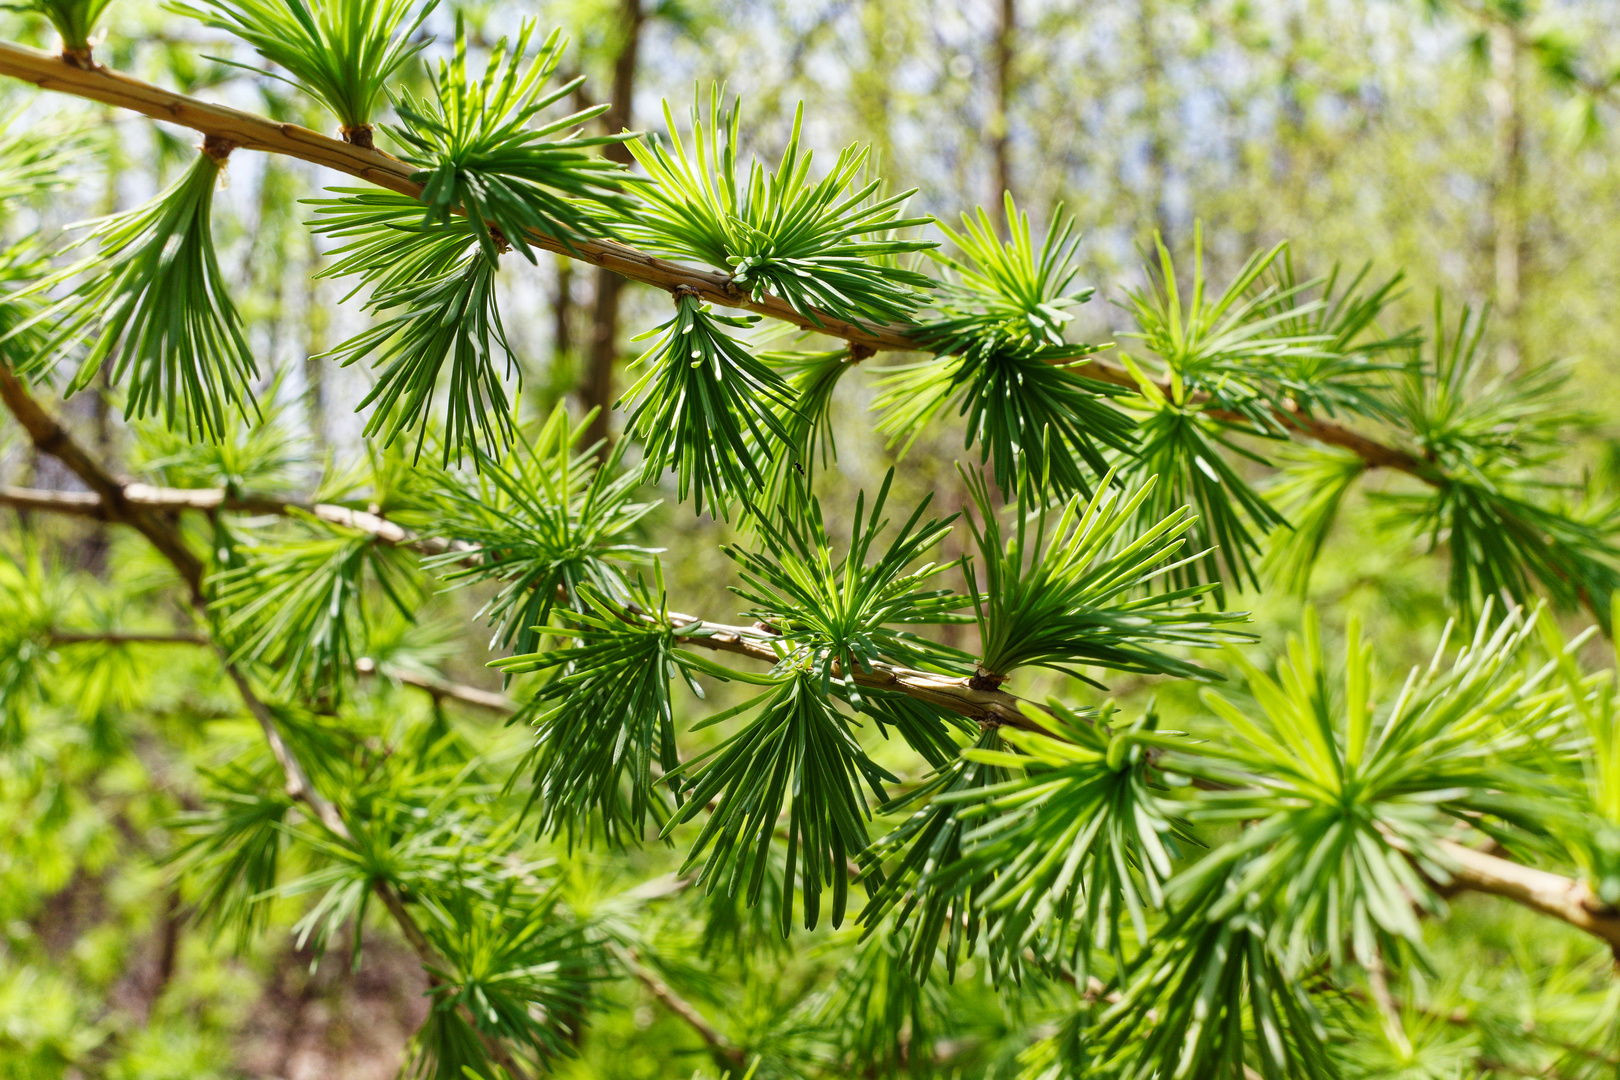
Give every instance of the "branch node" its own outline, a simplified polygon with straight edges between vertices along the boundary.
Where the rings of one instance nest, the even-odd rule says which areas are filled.
[[[238,145],[235,141],[220,135],[210,133],[205,135],[200,148],[206,154],[214,160],[222,164],[227,160],[230,154]]]
[[[373,126],[369,124],[361,124],[359,125],[345,125],[340,128],[340,134],[344,142],[361,149],[375,150]]]
[[[1009,676],[987,672],[980,668],[966,680],[966,685],[973,690],[993,692],[999,690],[1004,683],[1008,681]]]

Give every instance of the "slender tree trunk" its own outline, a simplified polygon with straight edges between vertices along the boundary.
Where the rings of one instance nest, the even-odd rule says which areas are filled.
[[[588,430],[587,441],[601,440],[605,449],[609,432],[608,414],[613,402],[613,369],[616,358],[619,303],[624,278],[599,268],[595,274],[595,291],[587,362],[580,393],[583,406],[599,410]],[[609,133],[618,133],[631,125],[638,48],[644,17],[641,0],[622,0],[620,29],[622,38],[614,66],[610,107],[603,119]],[[627,164],[633,159],[623,145],[612,145],[605,150],[606,157]]]
[[[861,21],[867,59],[866,65],[852,71],[849,106],[860,118],[863,134],[872,146],[876,170],[889,184],[891,189],[902,189],[913,186],[904,182],[899,162],[895,159],[890,125],[893,112],[892,78],[894,66],[894,50],[890,47],[891,7],[889,0],[866,0],[861,9]]]
[[[553,363],[559,365],[571,363],[571,358],[574,348],[572,328],[574,306],[572,297],[573,275],[573,260],[565,256],[556,256],[556,291],[553,301]]]
[[[1015,0],[1000,0],[998,23],[992,51],[992,60],[995,98],[989,133],[993,172],[990,209],[1002,238],[1009,236],[1009,223],[1006,216],[1004,195],[1013,191],[1010,161],[1010,135],[1011,77],[1017,22]]]
[[[1486,88],[1495,138],[1492,201],[1495,309],[1502,337],[1497,360],[1503,370],[1515,370],[1522,360],[1521,302],[1524,243],[1522,192],[1524,177],[1524,124],[1521,99],[1519,44],[1516,27],[1504,18],[1492,22],[1488,31],[1491,76]]]
[[[1166,196],[1169,150],[1165,124],[1167,90],[1163,60],[1159,47],[1156,23],[1160,13],[1157,0],[1138,0],[1138,29],[1141,64],[1140,80],[1143,96],[1143,127],[1147,135],[1144,202],[1154,231],[1160,236],[1167,247],[1173,246]]]
[[[111,364],[103,364],[87,396],[96,451],[103,461],[113,458],[114,440],[114,422],[110,401],[112,390],[110,378]],[[106,578],[111,542],[110,527],[107,522],[96,521],[83,542],[80,565],[85,572],[97,578]]]
[[[320,298],[320,282],[313,276],[319,268],[320,252],[311,233],[307,250],[306,287],[303,301],[304,345],[303,373],[304,385],[304,404],[306,425],[318,453],[328,446],[325,376],[327,361],[318,357],[326,348],[330,311]]]

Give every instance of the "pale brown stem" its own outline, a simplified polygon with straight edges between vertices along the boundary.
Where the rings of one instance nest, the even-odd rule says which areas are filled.
[[[1453,877],[1468,890],[1498,896],[1562,921],[1608,943],[1620,960],[1620,912],[1601,901],[1584,881],[1526,866],[1449,841],[1440,841],[1442,849],[1455,865]]]
[[[370,658],[361,658],[355,662],[355,670],[361,675],[382,677],[426,692],[436,699],[456,701],[481,709],[507,715],[518,709],[518,703],[502,694],[411,671],[378,664]],[[116,631],[87,632],[53,629],[47,634],[53,645],[101,644],[117,646],[133,644],[148,645],[177,644],[191,646],[210,646],[212,640],[203,635],[175,632]]]
[[[369,658],[362,658],[355,663],[356,671],[366,675],[374,674],[425,691],[436,699],[449,699],[481,709],[502,714],[510,714],[518,708],[517,702],[503,694],[385,665],[381,667]]]
[[[1018,697],[999,689],[977,689],[969,685],[970,678],[933,673],[874,661],[869,668],[856,670],[851,677],[854,682],[865,687],[897,691],[982,723],[993,723],[1049,734],[1049,730],[1020,710]],[[669,620],[676,626],[693,624],[703,632],[679,637],[682,644],[735,654],[774,664],[780,659],[772,643],[774,638],[753,628],[712,622],[679,612],[669,612]],[[844,674],[842,665],[834,663],[834,674]]]
[[[746,1053],[724,1036],[694,1007],[677,994],[653,972],[640,963],[637,954],[632,950],[616,950],[627,971],[647,988],[650,993],[670,1012],[688,1025],[704,1042],[720,1065],[738,1070],[746,1067]]]
[[[252,495],[234,495],[222,489],[169,488],[130,482],[120,487],[120,499],[125,507],[156,513],[171,513],[183,510],[221,511],[282,516],[304,514],[324,522],[368,534],[389,545],[409,547],[424,554],[437,555],[453,549],[450,544],[420,536],[378,514],[339,505]],[[0,505],[107,521],[126,520],[96,493],[0,486]]]
[[[1382,956],[1375,954],[1366,969],[1371,994],[1378,1010],[1385,1033],[1391,1044],[1404,1058],[1410,1057],[1413,1048],[1401,1022],[1400,1011],[1389,989],[1386,972]]]

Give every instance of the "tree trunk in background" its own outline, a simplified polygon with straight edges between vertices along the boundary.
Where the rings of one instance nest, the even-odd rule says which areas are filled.
[[[1146,135],[1146,171],[1144,201],[1152,229],[1161,237],[1167,249],[1173,247],[1166,197],[1169,152],[1165,126],[1166,87],[1163,61],[1158,44],[1155,24],[1159,16],[1158,0],[1138,0],[1138,22],[1139,44],[1142,54],[1140,81],[1143,95],[1142,117]]]
[[[1523,249],[1522,192],[1524,173],[1524,126],[1520,88],[1518,27],[1504,17],[1491,22],[1488,33],[1491,74],[1487,90],[1495,140],[1492,191],[1492,216],[1494,248],[1494,297],[1501,342],[1497,359],[1502,370],[1516,370],[1522,359],[1522,328],[1520,324]]]
[[[849,106],[860,119],[862,135],[871,145],[877,174],[885,180],[890,190],[902,190],[912,186],[902,172],[893,152],[890,122],[894,110],[892,84],[894,57],[888,39],[891,17],[887,0],[866,0],[861,9],[861,22],[867,57],[866,65],[851,72],[851,88]]]
[[[619,302],[624,278],[599,268],[595,274],[595,290],[587,365],[583,378],[580,395],[585,408],[599,410],[588,428],[587,442],[601,440],[605,451],[609,430],[609,414],[613,401],[613,369],[616,358]],[[617,133],[629,127],[631,122],[638,47],[644,16],[640,0],[623,0],[621,10],[621,43],[614,65],[610,107],[603,119],[608,133]],[[627,165],[633,160],[628,150],[621,144],[607,147],[604,155]]]
[[[993,171],[990,211],[1004,240],[1010,235],[1003,195],[1013,190],[1009,157],[1010,137],[1011,75],[1017,22],[1015,0],[1000,0],[998,23],[992,51],[992,60],[995,97],[989,132]]]
[[[321,282],[313,276],[320,268],[320,252],[315,242],[314,235],[310,234],[307,252],[308,262],[303,317],[305,335],[303,345],[304,412],[307,428],[319,455],[329,446],[324,383],[327,360],[319,358],[327,346],[327,331],[330,321],[330,310],[320,297]]]
[[[556,259],[556,291],[553,304],[553,364],[571,363],[571,357],[574,347],[572,328],[573,306],[572,294],[573,272],[573,259],[559,255]]]
[[[96,453],[103,460],[113,460],[114,436],[111,396],[110,364],[103,364],[87,396]],[[97,521],[92,526],[81,549],[81,569],[99,579],[106,577],[111,540],[108,522]]]

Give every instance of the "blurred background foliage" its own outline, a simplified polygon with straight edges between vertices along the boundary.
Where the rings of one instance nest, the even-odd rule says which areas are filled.
[[[1564,368],[1581,413],[1559,417],[1589,501],[1620,496],[1620,358],[1613,347],[1620,243],[1620,5],[1596,0],[565,0],[441,5],[424,24],[443,38],[458,16],[478,49],[533,15],[572,34],[562,69],[587,75],[588,101],[611,101],[601,132],[663,129],[663,98],[680,114],[694,87],[717,79],[742,98],[739,144],[773,162],[787,144],[802,99],[806,146],[869,143],[893,189],[918,188],[906,211],[954,221],[966,207],[1065,207],[1082,232],[1079,281],[1098,289],[1068,328],[1069,341],[1120,341],[1157,237],[1189,268],[1196,223],[1210,280],[1227,281],[1252,253],[1288,239],[1302,267],[1407,275],[1383,331],[1432,325],[1434,294],[1493,313],[1481,345],[1488,373]],[[83,649],[61,631],[168,626],[155,558],[139,539],[105,528],[21,513],[0,527],[0,694],[28,714],[0,731],[0,1077],[389,1077],[428,1009],[423,972],[386,930],[368,935],[355,954],[336,938],[322,961],[292,931],[308,903],[283,892],[261,898],[263,935],[215,938],[191,922],[204,897],[173,886],[200,790],[232,790],[232,772],[266,767],[257,727],[242,719],[212,657],[180,642]],[[632,978],[614,979],[561,1076],[630,1078],[717,1075],[722,1064],[670,1003],[685,1000],[760,1059],[755,1075],[841,1075],[842,1062],[884,1060],[888,1069],[952,1076],[1011,1076],[1031,1038],[1054,1034],[1064,1009],[1037,993],[999,996],[971,958],[896,1011],[872,974],[903,980],[907,959],[851,927],[778,935],[772,897],[754,912],[694,889],[658,891],[679,852],[655,844],[617,854],[583,852],[562,839],[533,843],[572,919],[606,927]],[[297,161],[237,154],[215,199],[215,242],[260,368],[267,422],[217,448],[185,449],[164,431],[120,422],[105,394],[80,394],[65,407],[103,456],[158,482],[259,491],[342,491],[347,470],[369,453],[352,408],[370,389],[365,372],[316,358],[365,324],[344,283],[324,278],[334,242],[299,226],[328,178]],[[1583,1046],[1620,1008],[1603,953],[1573,931],[1484,898],[1469,897],[1452,920],[1423,927],[1436,973],[1406,987],[1419,1070],[1370,1076],[1594,1076],[1617,1065]],[[1350,490],[1303,592],[1228,584],[1228,606],[1255,611],[1256,655],[1276,655],[1309,596],[1325,612],[1329,640],[1354,616],[1386,673],[1428,658],[1447,616],[1445,561],[1387,511],[1411,481],[1378,477]],[[524,376],[519,415],[534,431],[559,401],[581,418],[632,385],[633,336],[667,318],[666,299],[546,255],[499,278],[509,343]],[[67,223],[132,207],[183,175],[191,136],[82,103],[32,98],[1,87],[0,106],[96,148],[47,202],[5,205],[5,238],[58,237]],[[118,0],[101,58],[139,77],[319,128],[330,121],[286,84],[220,61],[253,59],[240,45],[144,0]],[[501,691],[480,636],[460,634],[493,591],[477,582],[414,602],[414,627],[379,603],[357,648],[383,666]],[[376,678],[345,704],[355,728],[485,754],[504,776],[530,741],[523,727],[412,685]],[[659,544],[672,607],[726,619],[740,609],[726,523],[675,511],[667,497],[640,525]],[[864,370],[833,388],[838,457],[817,466],[829,532],[848,532],[857,489],[875,491],[898,452],[872,426],[879,381]],[[971,490],[950,465],[961,455],[962,423],[949,409],[912,444],[893,484],[896,507],[932,495],[942,514],[972,506]],[[1116,681],[1113,697],[1156,704],[1170,727],[1198,712],[1193,686],[1146,677]],[[59,466],[14,437],[0,445],[0,475],[9,483],[57,486]],[[1286,506],[1331,489],[1331,469],[1315,460],[1289,483],[1256,466],[1249,478]],[[676,690],[680,726],[754,692],[701,677],[708,703]],[[1021,683],[1023,696],[1098,702],[1100,693],[1053,671]],[[872,744],[876,764],[913,783],[928,769],[899,743]],[[6,37],[47,44],[43,21],[4,13]],[[522,794],[482,796],[492,819],[517,812]],[[958,557],[971,537],[960,526],[941,542],[940,562]],[[945,642],[975,652],[970,625],[943,627]],[[618,435],[625,413],[602,411],[592,433]],[[400,78],[427,86],[421,65],[405,64]]]

